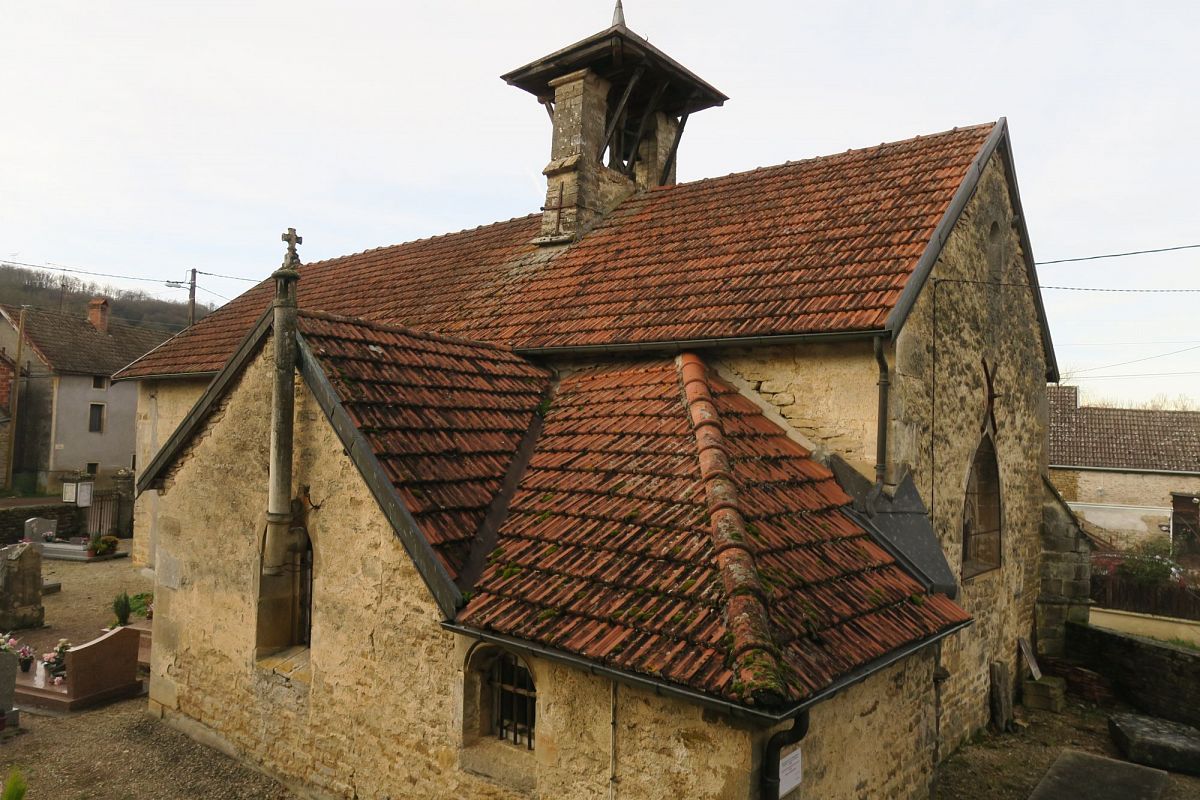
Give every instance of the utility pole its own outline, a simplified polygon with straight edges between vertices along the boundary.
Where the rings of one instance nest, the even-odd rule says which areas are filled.
[[[18,334],[15,358],[15,371],[12,385],[10,389],[10,408],[9,431],[5,472],[5,487],[11,490],[13,477],[13,465],[18,427],[19,398],[21,387],[21,360],[23,355],[24,333],[28,306],[21,306],[18,325]]]
[[[189,292],[189,327],[195,323],[195,303],[197,279],[197,269],[193,268],[189,270],[189,279],[184,282],[167,281],[166,285],[173,288],[188,288]]]
[[[190,271],[189,292],[189,326],[193,325],[195,321],[196,282],[197,278],[197,270],[193,267]]]

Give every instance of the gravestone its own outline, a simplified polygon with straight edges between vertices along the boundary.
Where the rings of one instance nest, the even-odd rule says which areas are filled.
[[[1161,769],[1200,775],[1200,731],[1190,726],[1158,718],[1128,713],[1117,713],[1109,718],[1109,730],[1114,741],[1125,756],[1132,761]]]
[[[47,533],[52,537],[56,535],[58,522],[56,520],[38,517],[31,517],[26,520],[24,524],[24,538],[29,541],[36,542],[41,542],[46,541]]]
[[[0,548],[0,631],[41,627],[44,622],[44,609],[42,603],[42,592],[41,555],[37,547],[32,543],[25,542]]]

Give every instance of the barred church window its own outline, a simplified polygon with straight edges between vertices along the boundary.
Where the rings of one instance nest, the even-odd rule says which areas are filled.
[[[1001,492],[998,464],[994,444],[990,436],[984,436],[976,452],[968,479],[963,514],[963,556],[962,577],[966,579],[1000,567],[1002,527]]]
[[[532,677],[528,669],[512,654],[501,652],[492,662],[489,678],[492,700],[492,733],[498,738],[530,749],[534,748],[534,731],[536,719],[536,694]]]

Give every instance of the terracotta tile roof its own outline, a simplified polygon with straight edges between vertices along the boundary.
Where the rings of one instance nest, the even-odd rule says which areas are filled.
[[[549,385],[549,374],[504,349],[322,314],[300,313],[299,329],[351,418],[363,434],[418,525],[452,578],[457,578],[471,544]]]
[[[641,193],[625,201],[595,229],[564,251],[539,251],[530,244],[538,230],[540,215],[308,265],[300,269],[299,302],[305,307],[527,348],[688,340],[742,336],[880,330],[955,193],[995,125],[990,124]],[[260,284],[123,372],[122,377],[217,371],[270,302],[270,288]]]
[[[137,326],[110,319],[106,333],[102,333],[85,318],[66,314],[29,308],[26,318],[26,339],[52,370],[58,372],[101,375],[112,375],[167,339],[169,334],[162,330],[146,326]],[[20,307],[4,305],[0,307],[15,327],[20,314]]]
[[[1048,386],[1049,412],[1049,459],[1051,465],[1173,472],[1200,473],[1200,412],[1079,406],[1077,386]]]
[[[803,701],[858,668],[905,645],[932,636],[968,619],[966,613],[945,596],[927,594],[872,537],[848,510],[850,502],[829,471],[731,387],[708,373],[698,358],[685,355],[681,369],[670,360],[624,363],[565,375],[546,416],[543,431],[474,595],[457,620],[468,627],[512,636],[579,655],[617,669],[648,675],[737,703],[765,706]]]

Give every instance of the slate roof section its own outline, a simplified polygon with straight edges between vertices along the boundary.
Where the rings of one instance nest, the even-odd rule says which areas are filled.
[[[55,372],[111,376],[170,337],[166,331],[147,326],[130,325],[110,318],[107,333],[102,333],[83,317],[37,309],[27,309],[25,330],[26,339],[43,361]],[[15,329],[19,323],[20,307],[5,305],[0,308]]]
[[[1052,466],[1200,474],[1200,412],[1079,406],[1077,386],[1048,386],[1049,414],[1049,459]]]
[[[332,315],[301,312],[297,327],[356,427],[364,435],[405,505],[452,579],[457,578],[478,532],[549,385],[549,373],[502,348],[373,324]]]
[[[930,594],[896,563],[849,510],[850,501],[829,472],[735,389],[706,371],[699,359],[687,354],[689,392],[675,362],[665,359],[597,367],[565,375],[546,415],[542,433],[476,592],[457,620],[466,628],[518,638],[582,657],[617,670],[655,678],[717,698],[748,706],[790,705],[812,698],[844,677],[905,646],[928,639],[969,621],[968,614],[943,595]],[[721,477],[732,485],[722,490],[713,483]],[[699,401],[711,407],[692,415]]]
[[[952,200],[997,124],[987,124],[728,176],[655,189],[629,198],[588,234],[547,261],[537,261],[532,240],[538,233],[540,215],[303,266],[298,290],[300,306],[526,349],[706,340],[731,337],[860,332],[882,329]],[[271,290],[264,282],[231,302],[123,372],[121,378],[218,371],[270,302]]]

